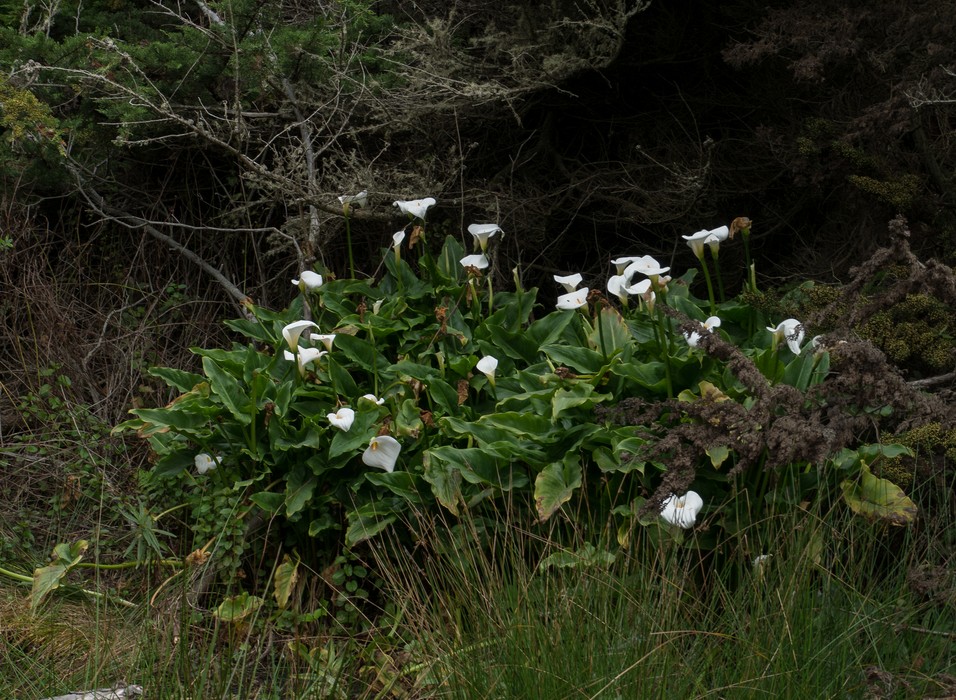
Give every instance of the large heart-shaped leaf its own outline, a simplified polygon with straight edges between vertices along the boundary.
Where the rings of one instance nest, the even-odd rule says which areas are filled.
[[[865,462],[861,467],[860,480],[844,480],[841,484],[844,499],[853,512],[868,518],[883,520],[893,525],[902,526],[911,524],[916,518],[918,511],[916,504],[897,486],[888,480],[874,476]]]
[[[579,457],[576,453],[568,455],[562,462],[555,462],[545,467],[538,475],[535,481],[534,499],[540,522],[546,521],[566,502],[570,499],[574,492],[581,484],[582,476]]]

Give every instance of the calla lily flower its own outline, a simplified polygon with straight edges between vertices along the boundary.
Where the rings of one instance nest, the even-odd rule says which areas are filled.
[[[555,282],[563,286],[567,294],[573,292],[577,289],[577,285],[581,283],[583,279],[582,275],[578,273],[566,276],[562,276],[554,275],[553,278]]]
[[[770,331],[773,335],[773,346],[776,347],[781,340],[785,340],[789,348],[795,355],[799,355],[801,351],[800,346],[805,335],[805,329],[802,323],[795,319],[791,318],[783,321],[775,327],[767,327],[766,330]]]
[[[619,298],[622,304],[626,305],[628,294],[626,290],[627,278],[624,274],[619,275],[614,275],[608,278],[607,285],[607,289],[608,293]]]
[[[721,327],[721,319],[716,316],[711,316],[702,323],[703,326],[706,332],[712,332],[713,328]],[[688,333],[686,331],[684,335],[687,342],[690,347],[697,347],[699,341],[701,337],[697,331],[692,331]]]
[[[352,208],[359,208],[367,206],[368,193],[366,189],[355,195],[347,195],[339,196],[338,199],[343,206],[344,211],[347,213]]]
[[[496,224],[472,224],[468,226],[468,231],[474,238],[476,243],[479,245],[482,252],[486,251],[487,247],[488,239],[500,231],[503,235],[503,230]]]
[[[649,255],[645,255],[638,258],[634,258],[630,264],[625,268],[624,276],[629,278],[635,274],[641,274],[654,280],[661,275],[669,271],[671,267],[662,267],[656,259]]]
[[[301,291],[314,290],[320,288],[324,282],[322,275],[308,270],[302,272],[299,279],[290,280],[292,284],[298,286]]]
[[[495,384],[495,372],[498,365],[498,359],[492,356],[484,356],[476,363],[476,369],[484,374],[493,387]]]
[[[558,296],[556,307],[561,310],[571,310],[579,308],[587,304],[587,299],[590,289],[585,287],[563,295]]]
[[[611,263],[615,266],[617,275],[623,275],[626,268],[632,263],[640,259],[638,256],[625,256],[627,257],[622,257],[612,260]]]
[[[660,516],[667,522],[684,529],[689,529],[693,527],[698,513],[703,507],[703,500],[695,491],[690,491],[679,497],[672,493],[664,502]]]
[[[464,268],[473,267],[480,270],[486,269],[490,264],[487,258],[484,254],[475,254],[466,256],[460,260],[460,263]]]
[[[379,299],[373,303],[373,314],[378,314],[384,302],[384,299]]]
[[[649,312],[653,312],[656,299],[656,294],[652,289],[652,283],[651,279],[644,279],[624,289],[627,294],[631,296],[639,296],[645,303]]]
[[[727,239],[729,235],[729,229],[726,225],[710,230],[702,230],[688,236],[682,236],[694,253],[696,257],[701,258],[703,255],[703,247],[705,244],[709,245],[713,248],[720,245],[718,244]]]
[[[206,453],[200,453],[194,456],[194,462],[195,468],[198,474],[203,475],[212,470],[216,469],[219,465],[219,460]]]
[[[295,353],[298,347],[298,342],[301,335],[307,328],[313,327],[318,328],[317,324],[311,321],[305,320],[300,320],[286,325],[282,330],[282,334],[287,343],[292,351]]]
[[[373,394],[369,393],[362,396],[361,398],[369,401],[377,405],[383,405],[386,399],[377,397]]]
[[[405,230],[401,230],[393,234],[393,248],[397,251],[404,240],[406,236]]]
[[[424,220],[426,215],[427,209],[436,204],[436,200],[431,197],[421,199],[406,201],[396,201],[392,204],[397,207],[401,212],[411,217]]]
[[[401,450],[401,445],[395,438],[388,436],[377,436],[371,438],[369,446],[364,452],[362,456],[362,462],[368,466],[382,469],[389,473],[393,472],[396,462]]]
[[[332,425],[345,432],[349,431],[353,423],[356,414],[352,408],[343,407],[336,412],[327,414],[327,418]]]
[[[300,374],[304,375],[307,365],[319,359],[328,352],[317,348],[308,347],[298,348],[296,353],[294,354],[288,350],[284,351],[284,358],[290,361],[296,361],[299,369]]]
[[[321,342],[329,353],[332,349],[332,348],[336,334],[314,334],[310,334],[310,338],[312,341]]]

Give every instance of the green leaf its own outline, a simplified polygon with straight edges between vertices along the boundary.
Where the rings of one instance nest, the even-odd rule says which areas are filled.
[[[238,595],[227,598],[222,602],[214,612],[214,615],[225,622],[237,622],[242,620],[257,611],[265,601],[257,596],[252,596],[245,592]]]
[[[221,409],[208,405],[201,411],[183,411],[181,404],[173,408],[146,408],[134,409],[130,412],[143,421],[144,425],[139,431],[141,435],[148,437],[154,434],[172,430],[176,432],[188,434],[195,434],[208,425],[211,418],[220,413]]]
[[[248,396],[242,389],[237,379],[223,369],[210,357],[203,357],[203,369],[209,379],[212,391],[219,397],[223,404],[241,425],[249,425],[252,421],[250,400]]]
[[[317,481],[315,477],[304,468],[296,468],[290,474],[287,480],[286,495],[286,516],[291,517],[306,507],[312,497]]]
[[[360,392],[356,383],[350,373],[334,356],[329,354],[327,364],[329,373],[332,384],[337,394],[341,396],[352,397],[360,395]],[[338,335],[336,341],[338,343]]]
[[[157,460],[152,469],[151,474],[155,477],[171,477],[179,474],[193,466],[195,456],[191,450],[183,450],[163,456]]]
[[[915,521],[918,511],[916,504],[897,486],[888,480],[874,476],[865,462],[861,467],[860,480],[845,480],[840,484],[844,499],[852,511],[869,519],[878,519],[897,526],[909,525]]]
[[[250,496],[250,500],[255,504],[271,515],[277,513],[286,500],[286,494],[274,492],[259,492]]]
[[[545,467],[538,475],[535,481],[534,498],[540,522],[545,522],[566,502],[570,499],[574,491],[581,485],[582,473],[578,454],[570,454],[561,462],[555,462]]]
[[[390,366],[386,358],[373,347],[368,341],[346,334],[337,334],[335,341],[335,348],[366,371],[374,373],[376,370],[384,373]]]
[[[570,314],[559,311],[555,311],[531,324],[527,330],[527,335],[535,344],[539,348],[556,342],[562,335],[571,322],[575,318],[575,314]]]
[[[605,364],[604,358],[599,352],[583,347],[559,345],[545,345],[540,348],[553,362],[567,366],[579,372],[591,374],[597,373]]]
[[[460,487],[462,480],[461,472],[450,464],[437,459],[430,459],[430,455],[426,453],[423,479],[431,485],[432,492],[439,503],[457,517],[459,513],[459,503],[463,500]]]
[[[294,586],[298,578],[298,570],[299,560],[293,562],[288,555],[284,555],[282,563],[276,569],[274,580],[274,596],[277,604],[280,609],[286,608]]]
[[[609,357],[625,349],[630,341],[631,337],[630,330],[620,313],[614,307],[606,306],[601,311],[594,328],[589,335],[588,340],[592,347],[598,350],[604,356]]]
[[[503,354],[513,359],[521,360],[528,363],[534,362],[539,348],[536,343],[528,337],[525,331],[509,331],[499,326],[488,323],[483,326],[488,336],[488,341],[495,347],[491,354]]]
[[[394,509],[384,502],[370,502],[353,511],[347,513],[348,526],[345,536],[346,546],[351,547],[378,534],[396,519],[397,515]]]
[[[729,447],[726,445],[721,445],[712,447],[706,451],[706,453],[710,459],[714,468],[719,468],[728,457],[730,453]]]
[[[607,567],[614,563],[616,557],[614,553],[598,549],[588,542],[583,547],[575,551],[563,550],[554,553],[544,558],[541,562],[541,567],[545,569],[554,567],[559,568],[572,568],[579,569],[597,567]]]
[[[198,384],[206,380],[202,375],[171,368],[165,368],[155,367],[149,369],[148,373],[152,376],[160,378],[168,385],[178,389],[183,392],[187,392],[191,390]]]
[[[34,571],[30,603],[31,610],[35,610],[46,596],[52,591],[59,587],[64,576],[83,559],[84,554],[89,545],[88,541],[80,540],[72,544],[61,543],[55,546],[53,554],[54,562],[47,566],[38,568]]]
[[[640,386],[657,393],[662,393],[666,391],[666,374],[664,362],[653,361],[645,363],[632,362],[615,365],[610,371],[614,374],[633,381]]]
[[[397,471],[390,473],[370,472],[366,472],[366,480],[374,485],[386,488],[410,504],[419,505],[422,501],[419,491],[416,475],[406,471]]]

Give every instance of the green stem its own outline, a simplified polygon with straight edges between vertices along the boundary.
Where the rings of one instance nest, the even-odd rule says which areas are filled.
[[[350,228],[350,218],[349,213],[346,209],[345,219],[345,223],[347,247],[349,262],[350,278],[354,280],[355,278],[355,268],[354,264],[353,251]]]
[[[659,349],[664,361],[665,377],[668,398],[674,397],[670,358],[669,345],[667,341],[667,334],[664,327],[665,318],[661,307],[656,307],[657,322],[655,325],[655,337],[657,341]]]
[[[721,270],[719,263],[718,250],[715,246],[711,251],[715,266],[715,271],[717,279],[719,298],[721,303],[724,303],[726,300],[725,296]]]
[[[702,250],[699,258],[703,271],[708,292],[708,296],[710,307],[710,311],[711,315],[715,315],[716,311],[716,305],[712,281],[703,251]]]
[[[596,320],[598,327],[601,346],[601,351],[604,362],[607,363],[608,357],[607,357],[604,325],[602,321],[602,310],[598,310],[596,316]]]
[[[21,582],[26,583],[33,583],[33,578],[24,574],[20,574],[1,567],[0,568],[0,574]]]
[[[183,562],[178,560],[168,559],[163,559],[150,562],[136,561],[113,564],[107,564],[92,562],[81,562],[74,565],[75,568],[90,568],[100,570],[118,570],[138,567],[149,563],[167,566],[175,566],[179,567],[183,566]]]
[[[749,233],[742,233],[742,235],[744,246],[747,283],[750,289],[750,291],[755,293],[757,290],[755,278],[755,271],[752,263],[749,242]]]
[[[492,314],[493,302],[493,293],[492,280],[490,274],[487,278],[488,296],[487,305],[489,318]]]

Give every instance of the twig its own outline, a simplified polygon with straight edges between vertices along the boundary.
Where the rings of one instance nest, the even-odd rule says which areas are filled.
[[[951,372],[946,374],[911,381],[907,382],[908,385],[915,388],[922,388],[933,387],[946,384],[951,382],[956,381],[956,372]]]

